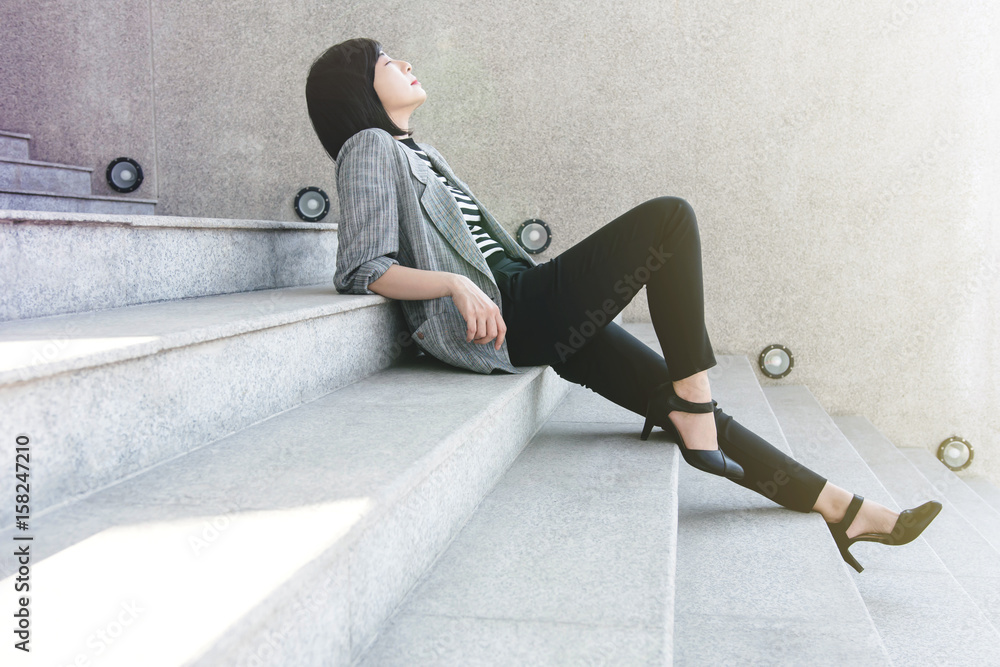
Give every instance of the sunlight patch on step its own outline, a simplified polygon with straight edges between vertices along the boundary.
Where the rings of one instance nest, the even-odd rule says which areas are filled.
[[[47,558],[30,563],[31,656],[4,647],[4,664],[59,665],[180,665],[206,652],[234,623],[291,580],[298,571],[341,540],[372,507],[369,498],[352,498],[291,509],[259,511],[254,510],[112,527],[68,547]],[[15,574],[0,582],[5,594],[4,615],[11,620]],[[41,533],[34,540],[46,539]]]
[[[123,336],[121,337],[75,338],[32,340],[16,340],[0,341],[0,372],[41,365],[61,361],[76,359],[100,352],[127,348],[160,340],[160,336]]]

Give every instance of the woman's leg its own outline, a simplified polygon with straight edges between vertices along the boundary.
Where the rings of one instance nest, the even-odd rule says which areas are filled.
[[[580,350],[565,361],[552,364],[553,370],[566,380],[587,387],[615,403],[640,415],[645,414],[648,393],[654,387],[668,380],[670,374],[664,358],[614,322],[610,322],[588,340]],[[714,419],[718,433],[718,445],[724,453],[742,466],[746,475],[741,479],[733,481],[787,508],[802,512],[811,511],[826,480],[740,424],[716,405]],[[516,365],[530,365],[512,353],[511,360]],[[508,326],[508,338],[524,333]]]
[[[685,200],[662,196],[635,207],[550,261],[528,269],[498,275],[510,357],[516,365],[550,365],[563,377],[588,388],[643,416],[651,389],[670,380],[677,394],[689,400],[702,400],[688,392],[716,362],[704,323],[700,241],[693,210]],[[701,419],[700,433],[694,434],[675,422],[688,444],[690,435],[711,435],[709,448],[717,446],[744,468],[745,478],[734,481],[786,507],[804,512],[819,510],[829,522],[843,515],[847,503],[842,503],[844,491],[766,442],[716,406],[713,421],[705,415],[682,415]],[[664,356],[660,356],[611,321],[637,293],[646,284],[653,324]],[[867,517],[874,504],[866,501],[853,526]],[[703,437],[697,446],[706,447]]]
[[[754,433],[716,406],[714,414],[718,435],[718,446],[745,469],[745,478],[732,481],[786,508],[805,513],[817,511],[828,521],[836,523],[843,517],[853,494],[827,480]],[[565,361],[552,364],[553,370],[566,380],[587,387],[615,403],[640,415],[644,415],[648,392],[671,376],[664,358],[612,321],[598,332],[575,354]],[[849,538],[864,532],[890,532],[899,514],[866,498],[862,508],[847,531]],[[531,365],[512,354],[511,360],[516,365]]]
[[[519,357],[549,364],[567,360],[607,323],[626,307],[645,284],[651,317],[664,358],[670,370],[669,381],[681,381],[717,365],[704,321],[700,239],[693,211],[685,200],[674,197],[657,197],[638,205],[605,225],[552,260],[510,275],[500,289],[510,295],[504,297],[503,314],[509,330],[515,325],[544,326],[546,336],[508,338],[508,349],[516,348]]]
[[[700,238],[694,211],[687,201],[676,197],[656,197],[630,209],[550,261],[511,275],[506,287],[515,306],[503,308],[508,330],[526,328],[544,320],[545,329],[540,336],[507,336],[509,354],[526,360],[529,365],[554,364],[567,360],[633,299],[645,285],[653,325],[667,366],[674,393],[691,402],[709,402],[712,396],[706,371],[716,363],[704,319]],[[717,428],[708,414],[671,411],[667,417],[680,433],[688,449],[717,450]]]
[[[880,504],[865,498],[857,515],[846,530],[847,537],[851,538],[864,532],[891,533],[900,514]],[[817,498],[813,509],[822,514],[828,523],[838,523],[844,516],[850,502],[853,497],[852,493],[828,481]]]

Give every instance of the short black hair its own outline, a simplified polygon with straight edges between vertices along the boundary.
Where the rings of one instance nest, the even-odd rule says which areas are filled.
[[[380,128],[395,136],[412,134],[412,128],[400,129],[388,115],[374,88],[374,69],[383,49],[378,41],[368,38],[353,38],[330,47],[313,62],[308,73],[305,92],[308,111],[314,130],[328,154],[335,160],[344,143],[354,134],[368,128]]]

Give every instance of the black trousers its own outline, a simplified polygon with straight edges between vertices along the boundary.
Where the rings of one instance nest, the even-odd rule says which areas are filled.
[[[549,365],[564,379],[588,388],[627,409],[644,416],[651,389],[717,365],[705,324],[700,239],[695,213],[689,203],[677,197],[657,197],[632,208],[552,260],[533,267],[520,260],[504,259],[492,269],[502,296],[502,313],[508,329],[506,338],[511,362],[516,366]],[[720,449],[744,468],[745,478],[733,481],[785,507],[802,512],[810,512],[826,480],[734,420],[717,405],[715,415]],[[645,284],[652,322],[662,351],[661,356],[612,321]]]

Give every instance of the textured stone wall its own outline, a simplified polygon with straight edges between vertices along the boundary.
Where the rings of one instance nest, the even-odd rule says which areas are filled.
[[[898,445],[933,448],[949,434],[963,435],[977,447],[977,470],[1000,480],[997,361],[998,257],[1000,6],[983,0],[733,1],[594,3],[394,3],[254,2],[12,2],[0,7],[0,128],[35,134],[35,158],[96,167],[95,190],[107,192],[102,169],[113,156],[130,154],[147,166],[147,181],[134,196],[158,198],[160,214],[293,220],[292,199],[302,185],[319,185],[336,201],[333,165],[313,135],[304,104],[304,78],[311,60],[329,45],[355,35],[376,37],[392,57],[410,60],[429,97],[413,117],[417,141],[433,144],[511,232],[528,217],[543,217],[554,229],[554,241],[541,260],[552,257],[633,206],[665,193],[691,201],[701,223],[708,326],[717,351],[752,356],[774,341],[793,349],[797,367],[784,382],[805,383],[832,414],[864,414]],[[649,319],[643,291],[625,313],[625,320]]]

